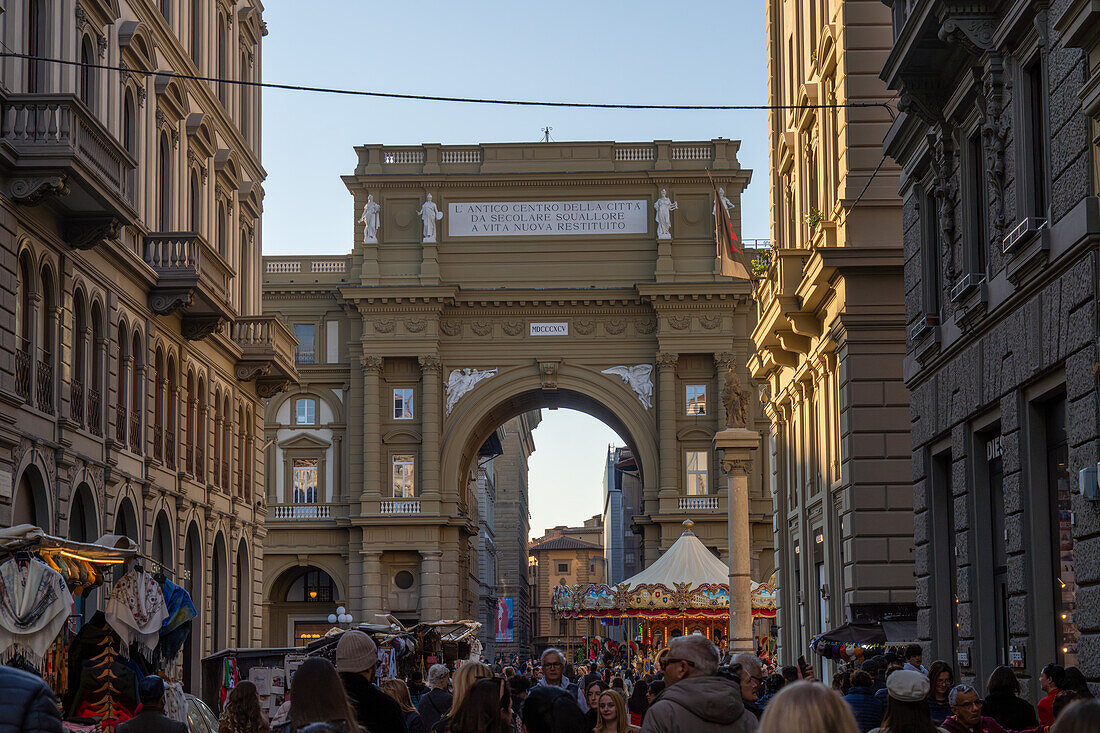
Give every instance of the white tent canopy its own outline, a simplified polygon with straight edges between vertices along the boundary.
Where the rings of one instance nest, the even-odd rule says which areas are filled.
[[[688,583],[691,589],[706,584],[729,586],[729,569],[698,538],[692,531],[693,521],[684,520],[685,531],[678,540],[648,568],[624,581],[625,585],[632,589],[644,584],[649,585],[662,585],[671,590],[678,583]]]

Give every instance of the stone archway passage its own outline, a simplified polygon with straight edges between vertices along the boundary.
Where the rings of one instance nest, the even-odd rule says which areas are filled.
[[[737,163],[737,142],[719,139],[701,142],[492,144],[456,147],[357,147],[358,166],[344,181],[355,200],[357,217],[369,200],[380,208],[356,224],[350,256],[265,257],[264,311],[279,313],[300,337],[302,394],[331,392],[340,400],[345,420],[301,420],[280,404],[267,413],[270,487],[264,569],[310,564],[341,569],[349,590],[348,606],[355,617],[370,620],[402,589],[393,583],[398,572],[414,574],[416,614],[423,620],[477,617],[477,507],[468,490],[471,470],[484,439],[511,417],[542,407],[574,407],[606,422],[629,442],[641,470],[643,511],[635,518],[647,564],[679,537],[686,518],[706,544],[728,558],[726,482],[713,440],[727,425],[720,395],[733,372],[746,384],[754,314],[751,282],[725,276],[715,238],[713,184],[724,187],[739,229],[740,196],[751,175]],[[770,497],[763,495],[762,467],[757,457],[747,473],[752,563],[771,566]],[[295,508],[297,484],[320,487],[328,501]],[[761,419],[759,405],[752,404],[747,427]]]

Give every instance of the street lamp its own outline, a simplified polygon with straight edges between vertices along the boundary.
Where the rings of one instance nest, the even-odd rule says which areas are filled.
[[[336,609],[336,614],[329,614],[327,619],[330,624],[350,624],[352,621],[352,616],[346,612],[345,607],[341,606]]]

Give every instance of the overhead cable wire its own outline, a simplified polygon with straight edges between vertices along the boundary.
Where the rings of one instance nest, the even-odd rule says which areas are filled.
[[[823,104],[810,104],[704,105],[607,103],[464,97],[335,88],[220,78],[161,70],[146,70],[107,64],[99,64],[10,52],[2,52],[0,58],[18,58],[34,61],[180,79],[279,90],[417,101],[513,106],[661,111],[746,111],[769,110],[798,110],[889,107],[889,102],[858,102]]]

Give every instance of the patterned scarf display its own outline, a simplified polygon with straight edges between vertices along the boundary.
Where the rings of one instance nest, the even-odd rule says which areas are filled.
[[[10,661],[13,656],[20,655],[37,668],[41,668],[47,650],[62,628],[73,609],[73,599],[61,574],[36,558],[12,559],[0,565],[0,664]]]
[[[166,664],[175,658],[191,630],[191,623],[198,613],[189,595],[184,589],[167,578],[163,584],[163,594],[167,610],[167,615],[160,632],[160,638],[156,651],[156,660]]]
[[[106,606],[106,619],[111,628],[118,634],[122,642],[124,651],[135,641],[140,641],[150,657],[154,651],[163,623],[168,617],[164,596],[160,585],[151,574],[132,568],[114,585]]]

